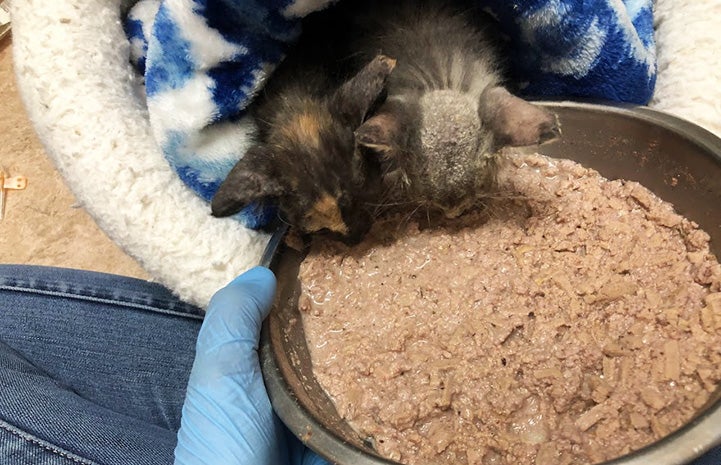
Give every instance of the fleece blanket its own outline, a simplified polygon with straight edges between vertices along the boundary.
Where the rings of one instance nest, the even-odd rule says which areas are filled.
[[[131,58],[139,73],[144,76],[151,127],[164,156],[183,181],[205,201],[210,200],[230,170],[248,148],[254,131],[254,124],[245,113],[249,104],[300,33],[302,17],[331,5],[332,0],[140,0],[129,12],[125,20],[125,29],[131,44]],[[578,97],[643,104],[652,98],[656,77],[656,57],[653,30],[652,0],[530,0],[509,2],[505,0],[476,0],[493,15],[510,42],[510,78],[521,86],[525,95],[535,97]],[[235,216],[247,227],[259,228],[267,224],[274,213],[272,206],[264,209],[250,206]]]

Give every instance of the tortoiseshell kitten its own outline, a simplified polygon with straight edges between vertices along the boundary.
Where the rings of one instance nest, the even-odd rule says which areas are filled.
[[[361,239],[372,223],[375,206],[398,205],[436,209],[452,218],[478,203],[494,187],[496,151],[506,145],[534,145],[558,134],[554,115],[511,94],[503,87],[498,54],[490,19],[474,9],[472,0],[342,0],[337,6],[310,19],[296,52],[274,73],[254,112],[260,124],[260,143],[252,148],[232,171],[212,201],[214,216],[232,215],[251,202],[270,198],[277,200],[283,218],[304,233],[328,231],[350,243]],[[344,76],[354,76],[340,87]]]
[[[329,27],[323,15],[308,19],[304,33],[295,48],[272,75],[251,109],[258,125],[258,140],[232,169],[211,201],[212,215],[219,217],[233,215],[251,203],[269,201],[277,203],[280,217],[302,233],[323,232],[350,243],[359,241],[372,225],[372,204],[378,198],[381,184],[378,160],[365,160],[355,142],[354,131],[359,128],[373,108],[384,99],[384,85],[395,64],[395,60],[382,55],[371,57],[360,67],[346,60],[348,40],[340,38],[348,31],[334,22]]]

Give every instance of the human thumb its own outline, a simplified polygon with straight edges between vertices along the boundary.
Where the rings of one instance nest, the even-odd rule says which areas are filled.
[[[196,358],[212,357],[216,363],[228,358],[237,359],[239,353],[251,355],[257,349],[262,320],[267,316],[271,306],[276,287],[275,275],[266,267],[255,267],[242,274],[214,295],[209,304],[205,320],[198,336]]]

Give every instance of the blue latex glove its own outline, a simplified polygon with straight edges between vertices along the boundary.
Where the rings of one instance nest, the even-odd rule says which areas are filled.
[[[275,277],[268,268],[256,267],[243,274],[215,294],[210,303],[197,340],[196,355],[190,376],[175,453],[175,465],[328,465],[325,461],[308,449],[285,428],[273,411],[262,378],[257,350],[262,321],[268,313],[275,291]]]

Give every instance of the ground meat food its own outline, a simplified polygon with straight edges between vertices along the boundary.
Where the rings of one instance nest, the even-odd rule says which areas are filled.
[[[318,241],[301,267],[303,323],[317,379],[336,404],[339,413],[384,456],[405,463],[564,465],[598,463],[633,451],[675,430],[690,419],[709,398],[721,376],[721,267],[708,249],[709,236],[637,183],[605,180],[596,172],[569,161],[548,159],[538,155],[509,155],[498,176],[502,194],[491,200],[485,212],[426,229],[422,222],[390,220],[376,224],[367,240],[354,248]]]

